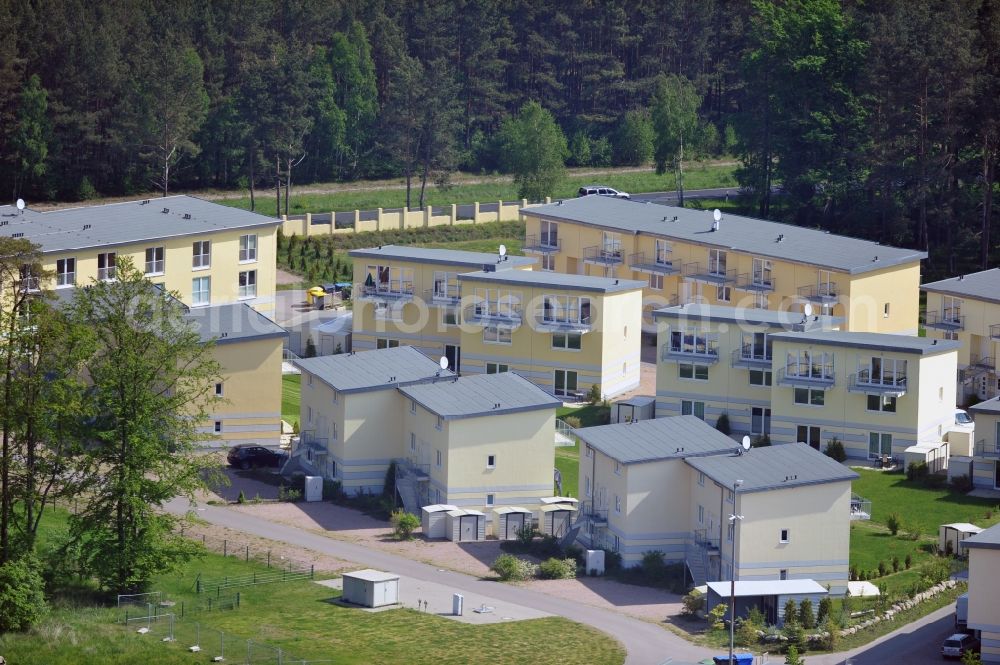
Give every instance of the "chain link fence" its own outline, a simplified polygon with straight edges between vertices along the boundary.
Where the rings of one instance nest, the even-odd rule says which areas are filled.
[[[221,599],[223,589],[315,578],[315,568],[314,564],[280,555],[276,555],[269,549],[253,546],[248,543],[230,539],[211,538],[204,534],[185,534],[183,526],[180,534],[190,537],[210,551],[221,555],[259,564],[265,567],[265,571],[255,571],[241,575],[209,578],[199,573],[195,585],[197,593],[213,593]]]

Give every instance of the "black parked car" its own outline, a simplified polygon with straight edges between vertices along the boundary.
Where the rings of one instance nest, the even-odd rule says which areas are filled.
[[[229,465],[243,470],[258,466],[279,467],[285,460],[285,454],[254,444],[240,444],[230,449],[227,458]]]

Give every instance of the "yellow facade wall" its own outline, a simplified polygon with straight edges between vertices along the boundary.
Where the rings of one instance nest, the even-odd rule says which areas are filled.
[[[969,548],[969,591],[968,628],[982,631],[981,637],[982,643],[981,656],[984,663],[1000,663],[1000,580],[995,572],[1000,569],[1000,549]]]
[[[848,287],[849,306],[846,329],[851,331],[908,334],[917,334],[919,326],[919,299],[920,267],[918,263],[893,267],[853,276]]]
[[[273,225],[167,238],[115,246],[94,247],[72,251],[46,253],[43,257],[43,268],[54,273],[59,259],[74,258],[76,262],[76,285],[87,285],[98,278],[98,254],[115,252],[118,259],[128,257],[139,270],[145,270],[145,250],[151,247],[164,247],[164,269],[162,273],[148,275],[150,281],[178,294],[181,301],[192,306],[192,280],[197,277],[210,277],[210,305],[245,301],[259,311],[269,315],[273,313],[275,304],[277,225]],[[204,240],[211,241],[210,268],[193,268],[193,243]],[[257,261],[240,262],[239,257],[239,238],[244,235],[257,235]],[[257,297],[245,298],[239,297],[239,272],[256,270]]]

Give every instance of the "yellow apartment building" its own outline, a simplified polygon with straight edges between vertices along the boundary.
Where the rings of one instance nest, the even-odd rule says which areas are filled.
[[[541,256],[541,270],[643,280],[645,312],[668,305],[693,302],[764,309],[801,310],[808,302],[818,313],[842,318],[846,330],[914,334],[918,331],[920,264],[926,253],[774,222],[726,214],[716,221],[711,212],[595,196],[589,196],[523,209],[526,229],[525,252]]]
[[[494,508],[502,506],[540,507],[542,498],[551,496],[553,487],[555,410],[562,403],[518,375],[509,373],[466,376],[400,387],[404,407],[401,412],[406,458],[411,468],[428,476],[426,483],[417,482],[417,501],[421,506],[429,503],[454,505],[460,508],[484,511],[491,517]]]
[[[683,561],[694,584],[731,578],[734,569],[738,581],[810,579],[830,587],[831,594],[843,594],[848,579],[850,524],[854,512],[850,483],[858,474],[800,443],[736,451],[738,444],[693,416],[679,416],[574,430],[581,440],[580,491],[584,501],[579,514],[582,537],[588,545],[620,551],[625,565],[638,565],[646,551],[662,551],[667,561]],[[744,516],[734,531],[729,516],[735,513]],[[733,536],[737,539],[733,566]]]
[[[280,220],[184,195],[162,198],[39,212],[28,208],[22,212],[10,206],[0,206],[0,235],[26,239],[38,245],[43,255],[43,267],[53,275],[50,286],[56,290],[89,284],[92,280],[114,279],[117,263],[127,256],[151,281],[177,294],[185,305],[196,307],[242,302],[265,314],[273,314],[275,303],[276,241]]]
[[[413,346],[430,357],[448,357],[450,369],[461,372],[460,325],[461,292],[457,277],[461,273],[485,270],[529,269],[538,261],[529,257],[404,246],[386,245],[349,251],[354,264],[353,313],[353,348],[360,351],[404,345]]]
[[[1000,350],[1000,269],[995,268],[988,270],[926,284],[920,287],[926,294],[926,313],[924,324],[928,337],[960,342],[961,346],[958,356],[959,376],[959,398],[964,403],[973,395],[982,401],[1000,395],[1000,380],[996,368],[996,359]]]
[[[402,403],[398,387],[453,376],[450,372],[412,347],[404,346],[367,353],[338,355],[299,359],[294,362],[301,371],[300,439],[291,456],[305,471],[341,482],[343,491],[349,494],[382,493],[387,472],[393,461],[403,457]]]
[[[841,320],[827,315],[804,316],[800,313],[772,310],[752,309],[692,303],[659,309],[652,313],[658,329],[658,346],[656,384],[657,416],[693,415],[714,424],[723,413],[727,414],[733,433],[755,436],[770,434],[773,375],[772,335],[779,332],[834,329],[841,324]]]
[[[641,300],[643,283],[631,280],[535,271],[507,270],[470,272],[459,275],[463,306],[461,331],[462,369],[464,373],[494,373],[513,371],[550,393],[565,399],[579,399],[596,384],[604,398],[636,388],[640,380]]]
[[[961,452],[968,454],[969,460],[961,460],[970,467],[961,469],[972,479],[975,488],[992,489],[1000,489],[1000,396],[979,403],[970,407],[969,411],[975,422],[975,442],[971,450]]]
[[[921,443],[943,441],[954,424],[955,382],[958,343],[911,336],[837,331],[779,332],[773,335],[771,440],[778,443],[804,442],[820,450],[833,438],[840,439],[849,458],[876,460],[886,456],[900,458],[906,449]]]
[[[994,526],[974,536],[961,541],[961,547],[965,547],[969,557],[968,600],[968,628],[980,631],[981,643],[981,659],[983,663],[1000,663],[1000,578],[996,575],[1000,567],[1000,526]]]
[[[187,308],[187,318],[205,341],[214,340],[213,356],[221,368],[221,379],[214,387],[214,394],[221,400],[200,428],[206,435],[205,446],[226,447],[243,443],[253,443],[277,447],[281,436],[282,366],[282,350],[287,334],[285,330],[246,303],[232,303],[201,308]]]

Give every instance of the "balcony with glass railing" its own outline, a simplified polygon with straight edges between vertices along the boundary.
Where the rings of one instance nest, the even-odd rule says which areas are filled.
[[[463,321],[477,325],[492,326],[514,329],[518,328],[522,323],[522,311],[519,303],[511,303],[490,301],[490,302],[483,301],[466,307],[463,312]]]
[[[559,312],[544,310],[538,313],[535,322],[535,328],[540,331],[547,332],[574,332],[583,333],[590,332],[593,328],[593,315],[570,312]]]
[[[832,283],[823,283],[797,287],[797,293],[799,298],[822,305],[834,305],[838,300],[840,291],[837,285]]]
[[[835,385],[835,376],[833,364],[790,363],[778,369],[777,381],[778,385],[797,387],[827,388]]]
[[[391,280],[387,282],[365,283],[355,284],[352,291],[352,299],[357,300],[365,300],[385,302],[399,302],[412,300],[414,293],[414,285],[412,281],[406,280]]]
[[[978,439],[974,445],[974,453],[975,457],[995,459],[1000,458],[1000,442],[994,441],[987,442],[986,439]]]
[[[680,269],[667,259],[665,252],[658,256],[653,254],[648,254],[644,252],[637,252],[629,255],[629,260],[628,265],[633,270],[639,272],[662,275],[670,275],[679,273]]]
[[[928,311],[925,315],[925,327],[930,328],[947,331],[955,331],[964,330],[965,324],[965,316],[960,314],[960,310],[950,308],[946,308],[939,311]]]
[[[440,306],[454,306],[460,303],[461,297],[461,289],[459,284],[436,284],[432,289],[428,289],[425,293],[425,297],[426,301],[433,305]]]
[[[669,362],[704,364],[713,364],[719,362],[718,340],[710,338],[698,337],[693,338],[688,337],[684,342],[679,343],[673,340],[661,346],[661,360]]]
[[[522,247],[522,251],[526,253],[534,253],[543,254],[556,253],[561,250],[561,241],[556,234],[530,234],[525,237],[525,241]]]
[[[878,394],[899,397],[906,393],[907,381],[906,372],[890,371],[877,372],[873,373],[870,368],[864,368],[849,377],[848,392],[871,394]]]
[[[584,248],[584,252],[583,261],[587,263],[604,266],[615,266],[620,265],[624,262],[622,248],[616,245],[597,245]]]
[[[683,263],[682,270],[682,274],[687,279],[721,285],[735,282],[737,275],[735,269],[726,269],[720,266],[698,262]]]
[[[764,293],[774,292],[776,287],[774,278],[756,273],[743,273],[737,276],[736,285],[737,289],[749,292]]]
[[[731,365],[735,368],[762,369],[770,369],[773,359],[771,350],[750,345],[746,345],[733,351]]]

